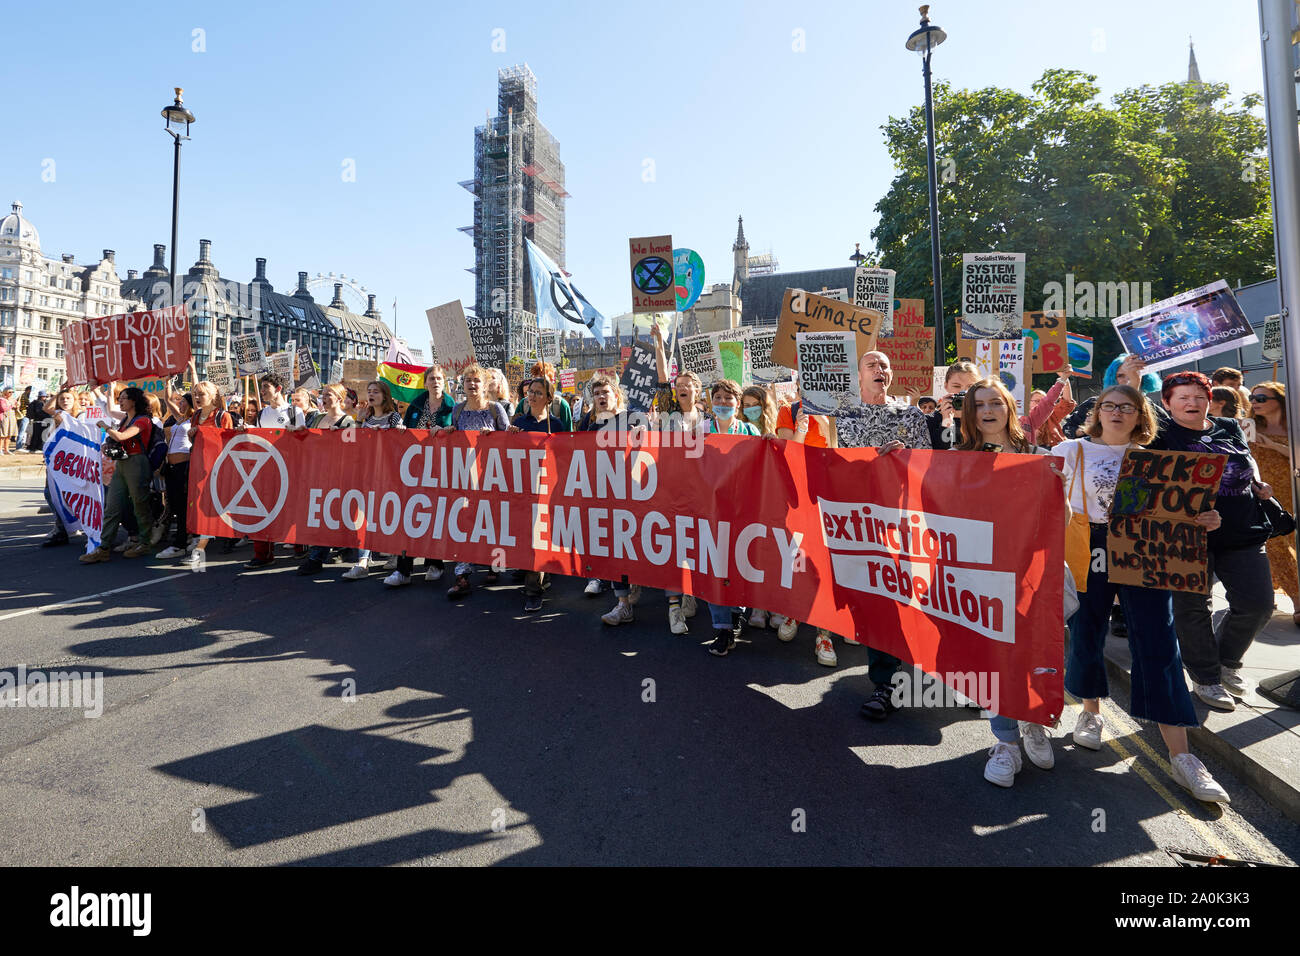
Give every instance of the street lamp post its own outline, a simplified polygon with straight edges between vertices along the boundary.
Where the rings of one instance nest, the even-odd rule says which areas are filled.
[[[165,121],[165,131],[174,139],[174,159],[171,234],[170,275],[169,283],[170,305],[177,305],[176,282],[178,212],[178,188],[181,142],[189,139],[189,125],[195,122],[195,116],[182,105],[182,88],[174,88],[175,100],[160,112]]]
[[[944,332],[939,229],[937,198],[937,183],[931,73],[931,51],[946,39],[946,33],[939,27],[930,23],[927,4],[919,7],[921,15],[920,27],[909,35],[905,45],[907,49],[922,55],[925,93],[929,190],[929,205],[932,257],[932,274],[935,320],[935,365],[946,365],[946,346]]]

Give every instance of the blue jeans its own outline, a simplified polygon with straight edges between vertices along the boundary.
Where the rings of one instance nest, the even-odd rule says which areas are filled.
[[[1079,699],[1108,697],[1104,646],[1109,627],[1110,610],[1117,594],[1125,618],[1132,661],[1130,713],[1137,718],[1173,726],[1194,727],[1199,725],[1186,683],[1173,618],[1172,592],[1110,583],[1105,572],[1090,569],[1086,591],[1079,594],[1080,607],[1070,621],[1070,642],[1066,662],[1065,689]],[[1093,524],[1091,537],[1094,555],[1099,546],[1105,555],[1106,525]]]
[[[998,741],[1006,743],[1017,743],[1021,737],[1019,723],[1016,719],[1000,715],[993,715],[990,719],[990,730]]]
[[[744,614],[742,608],[716,604],[705,602],[709,608],[713,629],[718,630],[732,630],[732,612]]]

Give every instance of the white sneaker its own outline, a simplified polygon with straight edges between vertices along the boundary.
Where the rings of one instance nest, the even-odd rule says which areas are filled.
[[[818,631],[815,646],[815,656],[818,663],[832,667],[837,666],[837,659],[830,634],[824,631]]]
[[[789,642],[793,640],[797,633],[799,624],[794,618],[787,618],[779,625],[778,632],[778,639],[784,642]]]
[[[386,586],[394,588],[411,584],[411,577],[399,571],[394,571],[386,577],[383,582]]]
[[[600,579],[589,579],[583,593],[588,596],[594,596],[600,594],[602,589],[603,583]]]
[[[841,635],[843,641],[849,644],[862,645],[853,635]]]
[[[689,628],[680,605],[670,605],[668,611],[668,617],[671,633],[678,635],[683,635],[689,633]]]
[[[774,630],[779,630],[780,626],[786,621],[786,616],[775,613],[770,613],[768,616],[768,627]]]
[[[1072,734],[1073,741],[1076,745],[1093,750],[1100,750],[1103,722],[1101,716],[1083,710],[1079,716]]]
[[[431,565],[427,567],[425,574],[425,580],[430,583],[438,581],[443,576],[443,568]]]
[[[197,572],[203,568],[205,559],[203,549],[195,548],[188,556],[188,564],[191,571]]]
[[[368,567],[366,563],[357,563],[342,575],[343,580],[359,580],[368,576]]]
[[[1023,721],[1019,721],[1021,740],[1025,753],[1033,764],[1041,769],[1051,769],[1054,765],[1054,756],[1050,742],[1050,737],[1046,728],[1041,725]]]
[[[1194,694],[1202,701],[1211,707],[1225,711],[1234,711],[1237,703],[1227,692],[1221,684],[1204,685],[1197,683],[1194,687]]]
[[[693,595],[683,594],[680,599],[680,601],[683,613],[686,618],[693,618],[697,610],[697,602]]]
[[[767,611],[755,608],[752,612],[749,618],[749,626],[756,628],[766,628],[768,623],[768,616]]]
[[[632,584],[629,589],[628,600],[629,604],[634,605],[638,603],[641,595],[641,586],[638,584]]]
[[[138,537],[130,537],[123,543],[118,545],[113,548],[113,553],[120,553],[130,548],[137,546],[140,542]]]
[[[631,623],[634,619],[633,613],[631,605],[620,601],[616,605],[612,610],[601,617],[602,622],[609,625],[616,626],[625,623]]]
[[[1198,799],[1207,802],[1230,803],[1230,798],[1226,791],[1217,783],[1201,761],[1190,753],[1183,753],[1171,758],[1170,762],[1173,777]]]
[[[187,552],[175,546],[171,546],[155,555],[160,559],[172,559],[186,554]]]
[[[393,571],[397,569],[400,558],[397,554],[389,556],[384,565],[383,570],[389,571]]]
[[[989,757],[984,770],[984,779],[998,786],[1009,788],[1013,785],[1015,776],[1022,768],[1022,761],[1019,748],[1009,743],[998,741],[989,751]]]
[[[1234,697],[1243,699],[1250,695],[1251,690],[1239,668],[1233,668],[1221,667],[1221,683],[1226,692]]]

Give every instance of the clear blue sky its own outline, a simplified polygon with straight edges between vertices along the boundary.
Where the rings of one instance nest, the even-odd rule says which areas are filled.
[[[178,84],[198,121],[183,152],[179,263],[186,269],[197,257],[200,237],[213,240],[213,258],[224,276],[248,280],[262,255],[277,289],[292,289],[298,270],[347,272],[377,292],[387,320],[398,298],[400,332],[418,345],[428,342],[423,309],[456,297],[473,304],[472,240],[455,229],[472,222],[472,197],[456,183],[472,176],[472,130],[495,105],[497,68],[527,61],[539,79],[540,117],[560,142],[569,192],[566,264],[587,296],[608,316],[629,310],[627,238],[665,233],[702,253],[710,281],[729,281],[737,214],[743,214],[752,253],[772,250],[787,271],[845,264],[856,240],[869,249],[874,206],[893,177],[879,127],[923,99],[919,58],[902,48],[918,17],[915,3],[709,3],[690,8],[523,2],[493,6],[374,2],[363,4],[106,4],[14,5],[7,11],[0,74],[8,91],[0,202],[22,199],[49,256],[69,251],[85,262],[114,247],[120,274],[150,265],[152,245],[170,237],[171,149],[159,113]],[[1248,0],[1102,1],[1083,4],[947,0],[931,9],[950,39],[935,55],[936,76],[960,86],[1027,88],[1049,66],[1096,73],[1105,96],[1127,87],[1185,78],[1190,33],[1205,80],[1230,83],[1234,98],[1262,88],[1256,5]],[[355,160],[356,182],[343,182],[342,163]],[[41,181],[45,159],[55,160],[55,182]],[[496,28],[505,30],[505,53],[491,49]],[[655,182],[642,181],[645,159],[655,161]],[[202,30],[206,52],[193,52],[195,28]]]

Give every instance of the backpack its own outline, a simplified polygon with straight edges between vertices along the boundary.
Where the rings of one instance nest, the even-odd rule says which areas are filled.
[[[151,471],[156,472],[165,461],[168,451],[168,446],[164,433],[163,426],[155,419],[150,419],[151,431],[148,444],[145,452],[149,460]]]

